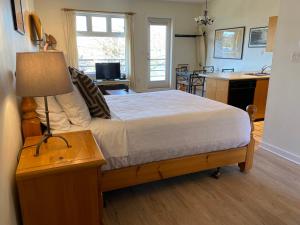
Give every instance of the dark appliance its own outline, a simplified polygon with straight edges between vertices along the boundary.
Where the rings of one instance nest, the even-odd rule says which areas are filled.
[[[229,93],[228,104],[244,110],[246,110],[246,106],[253,104],[255,91],[256,85],[256,80],[231,80],[229,84]]]

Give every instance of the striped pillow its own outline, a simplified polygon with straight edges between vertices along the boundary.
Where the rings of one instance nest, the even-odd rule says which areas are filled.
[[[97,86],[88,76],[76,69],[72,67],[69,67],[69,69],[73,83],[76,85],[85,101],[89,109],[90,113],[92,117],[98,117],[106,119],[110,119],[111,117],[110,110],[103,95]]]

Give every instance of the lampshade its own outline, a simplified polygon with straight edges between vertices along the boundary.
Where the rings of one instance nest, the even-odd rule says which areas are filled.
[[[63,94],[71,92],[73,88],[71,80],[64,56],[62,52],[56,52],[31,52],[17,53],[16,78],[16,90],[18,96],[34,97],[38,97],[51,96]]]

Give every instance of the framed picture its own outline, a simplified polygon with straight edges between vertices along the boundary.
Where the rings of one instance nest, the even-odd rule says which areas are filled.
[[[234,59],[241,60],[243,56],[244,37],[245,31],[245,27],[235,27],[237,28],[219,29],[215,31],[214,52],[214,58],[225,59]]]
[[[12,10],[14,24],[15,30],[21,34],[25,35],[25,30],[24,23],[22,7],[22,0],[11,0]]]
[[[266,47],[267,43],[267,41],[268,27],[259,27],[255,28],[251,28],[250,30],[249,37],[249,42],[248,47],[251,48],[262,48]]]

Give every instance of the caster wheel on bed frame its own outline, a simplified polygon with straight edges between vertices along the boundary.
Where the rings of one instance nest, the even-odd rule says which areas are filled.
[[[216,171],[213,172],[211,176],[216,179],[219,179],[221,175],[221,171],[219,170],[222,168],[218,167],[216,170]]]

